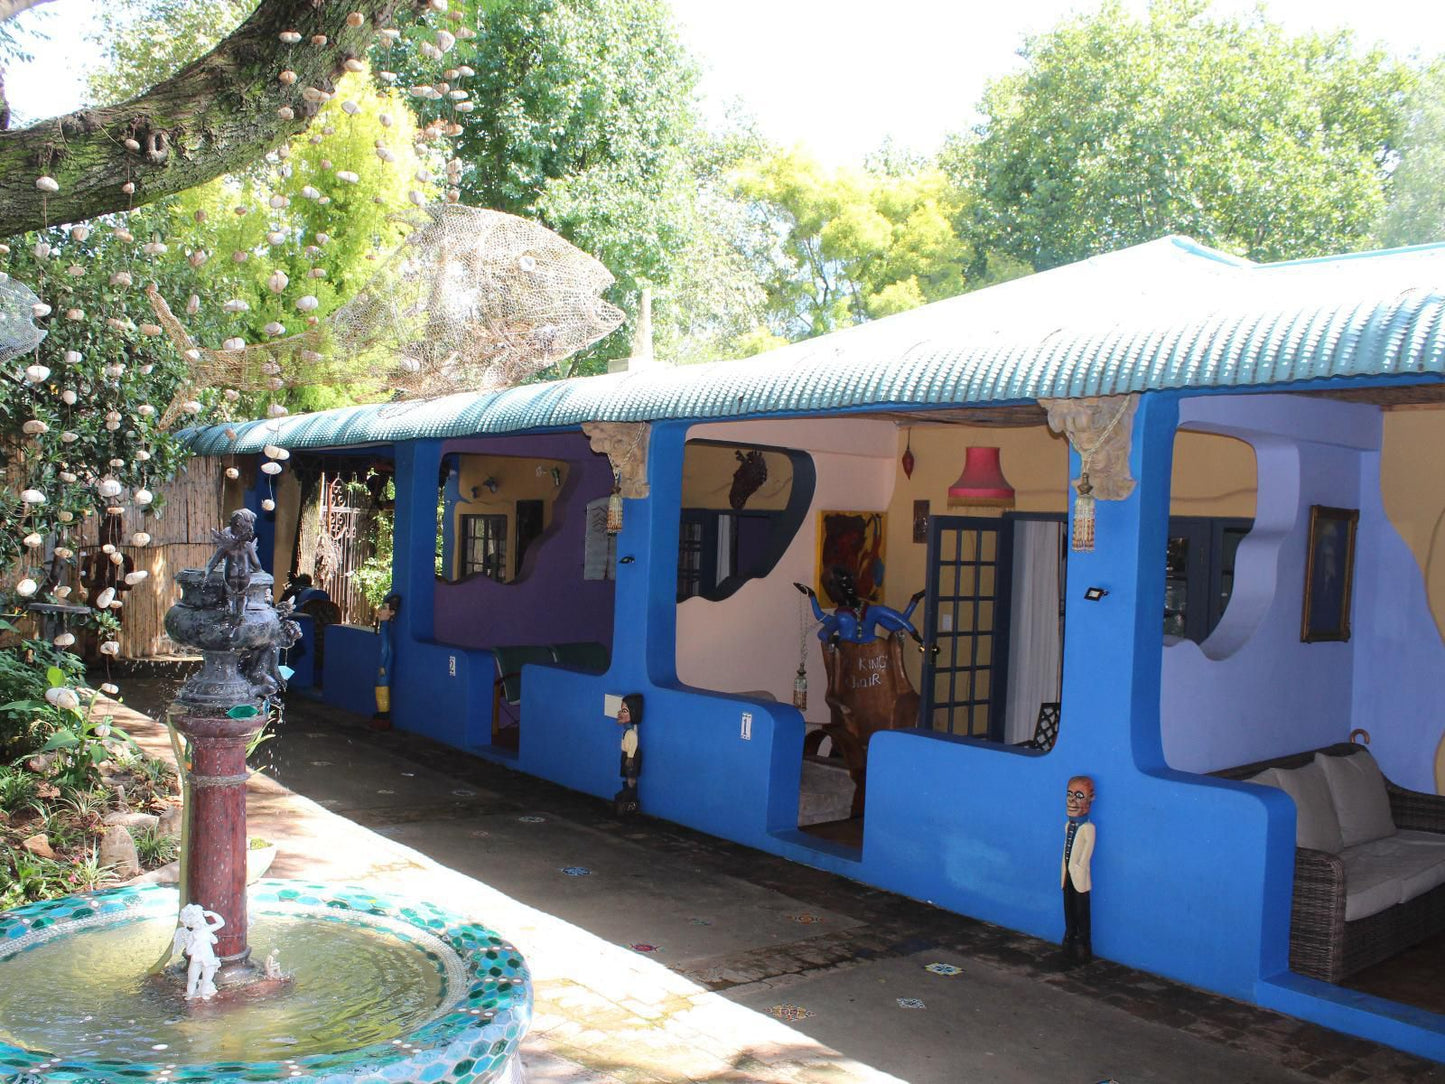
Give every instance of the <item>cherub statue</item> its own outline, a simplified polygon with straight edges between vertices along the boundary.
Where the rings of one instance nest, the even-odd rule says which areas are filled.
[[[213,947],[218,941],[215,932],[225,926],[225,919],[215,912],[203,909],[200,904],[192,903],[182,908],[179,915],[179,924],[173,939],[173,951],[180,951],[189,958],[186,995],[187,1000],[197,999],[208,1000],[217,993],[214,978],[220,962]]]
[[[227,603],[233,618],[238,621],[243,615],[246,603],[246,594],[253,573],[263,571],[257,551],[255,532],[256,515],[253,511],[243,508],[232,513],[227,528],[211,531],[216,548],[205,570],[207,578],[218,564],[222,564]]]

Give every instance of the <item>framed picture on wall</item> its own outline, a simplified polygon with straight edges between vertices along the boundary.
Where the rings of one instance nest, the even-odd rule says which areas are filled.
[[[844,605],[844,599],[837,585],[837,569],[844,569],[851,575],[857,595],[861,601],[880,602],[883,596],[886,515],[881,512],[857,511],[823,511],[819,513],[816,588],[820,603],[833,606]]]
[[[1305,572],[1301,640],[1305,642],[1332,641],[1348,641],[1350,637],[1350,616],[1356,529],[1359,514],[1358,510],[1315,505],[1311,509],[1307,558]]]

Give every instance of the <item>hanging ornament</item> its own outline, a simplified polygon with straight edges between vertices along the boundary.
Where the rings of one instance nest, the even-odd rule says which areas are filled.
[[[1083,471],[1077,486],[1071,544],[1075,552],[1093,552],[1095,542],[1095,500],[1087,471]]]
[[[901,464],[906,477],[910,479],[913,472],[916,461],[911,449],[911,428],[907,431],[906,447],[901,460]]]
[[[607,509],[606,532],[613,535],[619,534],[623,526],[623,500],[620,485],[620,472],[614,472],[614,485],[609,496]]]
[[[808,687],[806,670],[804,666],[800,665],[796,673],[793,688],[792,705],[800,711],[807,710],[807,695]]]

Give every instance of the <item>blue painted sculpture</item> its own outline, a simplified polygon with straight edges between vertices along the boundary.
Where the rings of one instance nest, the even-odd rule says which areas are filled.
[[[820,605],[815,592],[807,585],[795,583],[795,587],[809,598],[816,618],[822,623],[817,636],[826,643],[836,645],[841,642],[860,644],[873,642],[877,637],[877,630],[880,626],[886,634],[905,633],[921,646],[922,638],[910,619],[925,591],[921,590],[913,595],[903,612],[886,605],[866,602],[859,597],[851,573],[841,565],[831,568],[833,591],[844,600],[832,613],[825,612]]]

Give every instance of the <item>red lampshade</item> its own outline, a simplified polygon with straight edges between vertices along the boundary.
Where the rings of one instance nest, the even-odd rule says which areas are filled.
[[[1015,491],[1002,474],[999,447],[967,447],[963,472],[947,490],[947,502],[950,507],[974,506],[1012,507],[1015,502]]]

